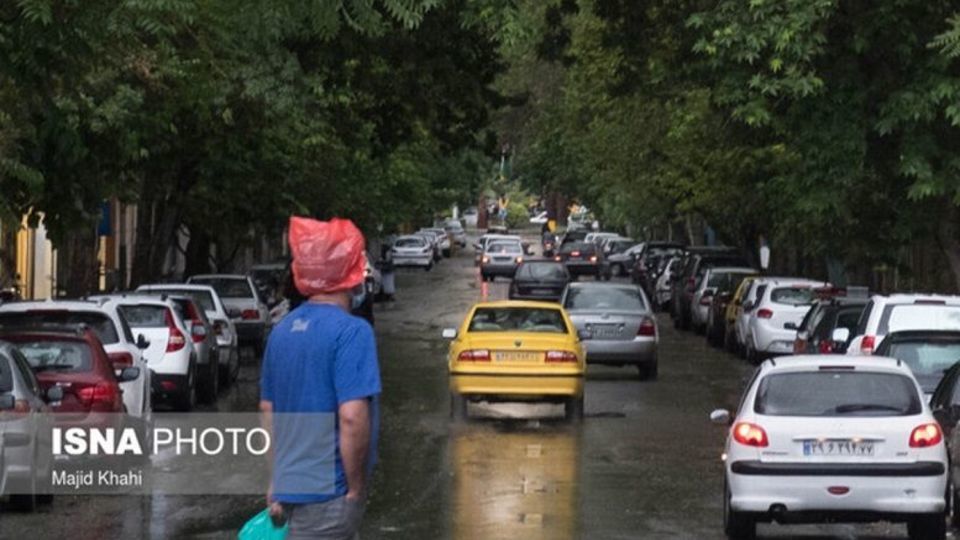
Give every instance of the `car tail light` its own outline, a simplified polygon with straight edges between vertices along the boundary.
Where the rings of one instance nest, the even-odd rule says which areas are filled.
[[[594,255],[589,258],[589,260],[590,262],[595,263],[597,262],[598,258],[596,255]]]
[[[241,316],[242,320],[255,320],[259,319],[260,315],[259,311],[255,309],[247,309],[242,311]]]
[[[867,355],[872,355],[875,345],[875,336],[871,335],[868,335],[863,337],[860,345],[861,353]]]
[[[14,403],[14,407],[8,411],[4,411],[12,414],[26,414],[31,412],[31,407],[28,401],[21,399],[17,399]]]
[[[913,448],[924,448],[934,446],[941,442],[943,439],[942,431],[937,423],[927,423],[917,427],[912,431],[909,442],[909,446]]]
[[[481,263],[489,263],[490,259],[488,256],[483,256],[481,261],[483,262]]]
[[[573,251],[569,254],[574,257],[578,257],[581,255],[580,251]]]
[[[204,341],[207,335],[206,329],[201,320],[196,320],[192,322],[191,333],[192,339],[194,343],[199,343]]]
[[[656,327],[654,321],[648,317],[644,317],[641,321],[637,334],[639,336],[646,336],[651,337],[655,336],[656,332]]]
[[[834,348],[832,343],[829,339],[825,339],[820,341],[818,346],[818,350],[820,354],[830,354],[834,352]]]
[[[561,260],[562,260],[560,256],[555,256],[554,259],[556,262],[561,262]]]
[[[757,311],[757,317],[763,319],[768,319],[772,318],[773,314],[772,310],[764,308]]]
[[[464,350],[458,356],[458,361],[488,362],[490,361],[490,354],[489,350]]]
[[[794,354],[802,354],[806,348],[806,341],[800,338],[796,338],[793,345],[793,350]]]
[[[130,353],[124,352],[116,352],[108,354],[108,357],[112,365],[117,369],[121,369],[125,367],[130,367],[134,364],[133,357]]]
[[[519,264],[523,263],[523,257],[517,257],[516,259],[516,263]]]
[[[166,349],[167,353],[177,352],[185,346],[186,340],[183,334],[176,325],[171,311],[167,309],[165,316],[166,321],[169,331],[169,336]]]
[[[548,363],[574,363],[578,361],[576,354],[570,351],[547,351],[545,355],[545,361]]]
[[[120,394],[116,385],[102,382],[94,385],[86,386],[78,389],[76,393],[82,404],[86,406],[90,406],[99,403],[114,407],[118,406],[118,402]]]
[[[767,447],[769,443],[766,432],[758,425],[746,422],[742,422],[735,425],[733,429],[733,438],[739,443],[747,446],[762,447]]]

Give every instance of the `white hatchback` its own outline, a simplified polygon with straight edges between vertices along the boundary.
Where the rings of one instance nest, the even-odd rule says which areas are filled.
[[[960,330],[960,296],[931,295],[927,294],[894,294],[888,296],[874,295],[870,300],[862,313],[853,337],[847,348],[847,355],[871,354],[889,332],[912,330]]]
[[[831,286],[825,282],[794,278],[762,278],[754,285],[756,295],[749,305],[744,305],[744,311],[747,315],[743,344],[748,361],[756,361],[772,355],[792,353],[797,330],[816,297],[816,289]]]
[[[724,524],[728,538],[753,538],[758,521],[783,523],[892,521],[907,523],[911,539],[945,538],[945,495],[947,483],[947,456],[942,433],[908,367],[893,358],[832,355],[782,357],[762,363],[747,386],[735,419],[726,409],[712,412],[711,421],[731,426],[725,446]]]

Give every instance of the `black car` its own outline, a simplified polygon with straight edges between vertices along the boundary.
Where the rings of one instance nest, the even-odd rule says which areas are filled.
[[[949,488],[951,492],[947,499],[951,504],[949,511],[954,526],[960,526],[960,491],[957,480],[960,476],[960,433],[955,428],[960,419],[960,363],[956,363],[947,370],[934,391],[930,401],[930,407],[934,416],[941,428],[948,451],[951,466]]]
[[[681,329],[689,329],[691,322],[691,303],[695,287],[707,268],[719,266],[726,266],[749,267],[744,257],[734,248],[726,246],[700,246],[687,248],[687,254],[681,271],[673,276],[672,290],[671,313],[675,327]]]
[[[599,279],[610,279],[609,270],[604,263],[603,257],[595,244],[584,242],[575,242],[562,245],[555,260],[564,263],[569,273],[574,280],[583,275],[593,276]]]
[[[535,300],[558,301],[571,278],[564,264],[551,260],[530,260],[522,263],[517,269],[510,286],[509,295],[510,300]]]
[[[643,248],[639,253],[635,253],[629,271],[633,282],[639,284],[649,296],[653,293],[653,286],[665,267],[667,261],[673,257],[684,254],[685,248],[683,244],[665,241],[652,241],[645,243]]]
[[[948,370],[960,360],[960,331],[922,330],[893,332],[888,334],[874,351],[875,355],[895,358],[907,364],[920,384],[925,394],[930,394],[934,392]]]
[[[868,301],[868,298],[835,297],[815,302],[798,327],[794,347],[794,354],[817,354],[846,353],[847,343],[834,342],[833,337],[834,329],[843,328],[848,329],[852,338],[860,317]]]

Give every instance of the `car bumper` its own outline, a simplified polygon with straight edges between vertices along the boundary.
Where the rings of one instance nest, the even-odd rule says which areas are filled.
[[[600,265],[593,263],[573,263],[567,262],[565,265],[569,273],[574,276],[585,275],[600,275]]]
[[[731,494],[731,508],[738,511],[763,514],[769,513],[772,506],[781,505],[795,521],[816,520],[824,513],[844,513],[909,514],[942,512],[945,508],[944,496],[947,478],[944,465],[938,462],[923,462],[910,464],[772,464],[752,461],[741,461],[730,464],[728,478]],[[849,491],[842,495],[832,495],[827,489],[834,486],[848,487]]]
[[[754,333],[754,341],[757,351],[773,354],[793,354],[793,346],[796,336],[796,331],[787,331],[759,326]]]
[[[394,265],[399,267],[404,266],[408,266],[425,267],[430,266],[433,262],[433,253],[415,257],[411,256],[406,256],[394,255]]]
[[[266,326],[264,322],[258,321],[249,322],[243,321],[235,321],[234,323],[239,341],[242,343],[253,343],[262,342],[265,337]]]
[[[539,292],[535,293],[531,292],[515,292],[510,294],[510,298],[516,300],[546,301],[550,301],[554,302],[559,301],[562,295],[562,291],[553,291],[549,292]]]
[[[655,340],[648,338],[640,338],[632,340],[613,340],[591,339],[584,341],[587,363],[602,364],[652,364],[657,362],[657,344]]]
[[[500,398],[507,398],[527,400],[533,400],[546,397],[578,397],[583,395],[584,381],[582,376],[566,375],[499,375],[477,374],[451,374],[449,380],[450,391],[456,394],[479,397],[484,399],[493,400]]]
[[[507,264],[488,263],[481,265],[481,274],[489,276],[502,276],[513,277],[516,272],[517,265],[515,263]]]
[[[166,401],[180,397],[187,388],[188,379],[187,375],[155,373],[152,376],[152,393],[154,400]]]

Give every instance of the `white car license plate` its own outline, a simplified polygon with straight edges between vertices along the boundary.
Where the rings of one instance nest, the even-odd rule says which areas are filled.
[[[835,439],[831,440],[811,440],[803,441],[803,452],[804,456],[836,456],[869,457],[874,455],[875,442],[871,441],[863,441],[844,439]]]
[[[540,361],[542,357],[542,353],[532,352],[517,352],[512,351],[508,352],[494,352],[494,358],[496,362],[535,362]]]
[[[594,325],[592,328],[592,332],[595,338],[614,338],[619,335],[619,331],[617,325]]]

